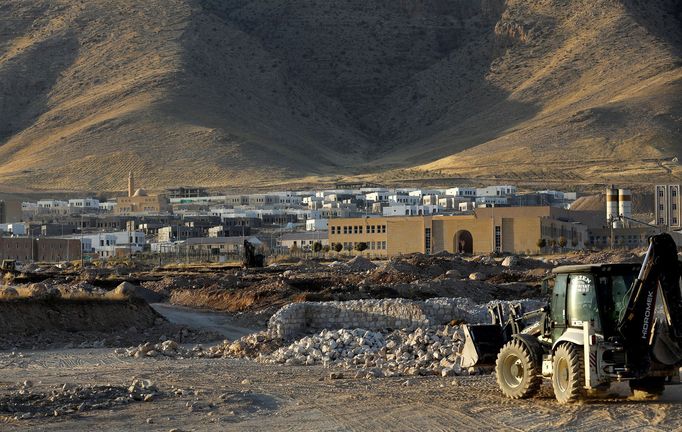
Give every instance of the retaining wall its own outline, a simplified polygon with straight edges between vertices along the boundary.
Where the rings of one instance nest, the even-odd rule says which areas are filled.
[[[418,327],[425,327],[443,324],[453,320],[459,320],[473,323],[490,322],[486,304],[477,304],[467,298],[434,298],[423,301],[415,301],[403,299],[391,299],[293,303],[285,306],[272,316],[268,324],[268,330],[272,336],[290,339],[306,333],[316,332],[324,329],[359,328],[370,330],[397,329],[407,329],[412,330]],[[527,311],[541,306],[542,302],[534,300],[519,300]]]

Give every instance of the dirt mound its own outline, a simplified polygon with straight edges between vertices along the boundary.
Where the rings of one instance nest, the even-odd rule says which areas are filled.
[[[362,256],[356,256],[350,260],[346,263],[349,270],[353,272],[361,272],[373,270],[378,266],[368,259]]]
[[[52,330],[74,332],[85,330],[114,332],[133,326],[140,328],[152,327],[157,319],[162,319],[160,315],[156,312],[144,301],[135,299],[117,301],[113,300],[31,299],[0,300],[0,327],[4,332],[29,335]]]

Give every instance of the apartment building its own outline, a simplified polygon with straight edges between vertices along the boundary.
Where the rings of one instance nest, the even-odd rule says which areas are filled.
[[[682,210],[680,198],[681,185],[677,184],[664,184],[655,186],[655,211],[656,225],[663,226],[676,230],[682,228]]]

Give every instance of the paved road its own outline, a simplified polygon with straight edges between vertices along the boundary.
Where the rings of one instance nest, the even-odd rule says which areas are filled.
[[[247,334],[253,333],[256,329],[239,326],[234,324],[234,320],[230,314],[218,312],[202,310],[162,303],[150,304],[154,309],[172,323],[186,326],[190,328],[210,330],[220,334],[231,340],[237,339]]]

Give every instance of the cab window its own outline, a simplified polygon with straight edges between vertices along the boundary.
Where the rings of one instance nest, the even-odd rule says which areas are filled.
[[[594,321],[594,326],[599,327],[599,310],[598,306],[594,279],[592,275],[586,274],[579,274],[570,276],[567,296],[568,298],[567,304],[568,312],[569,326],[582,326],[584,321]]]

